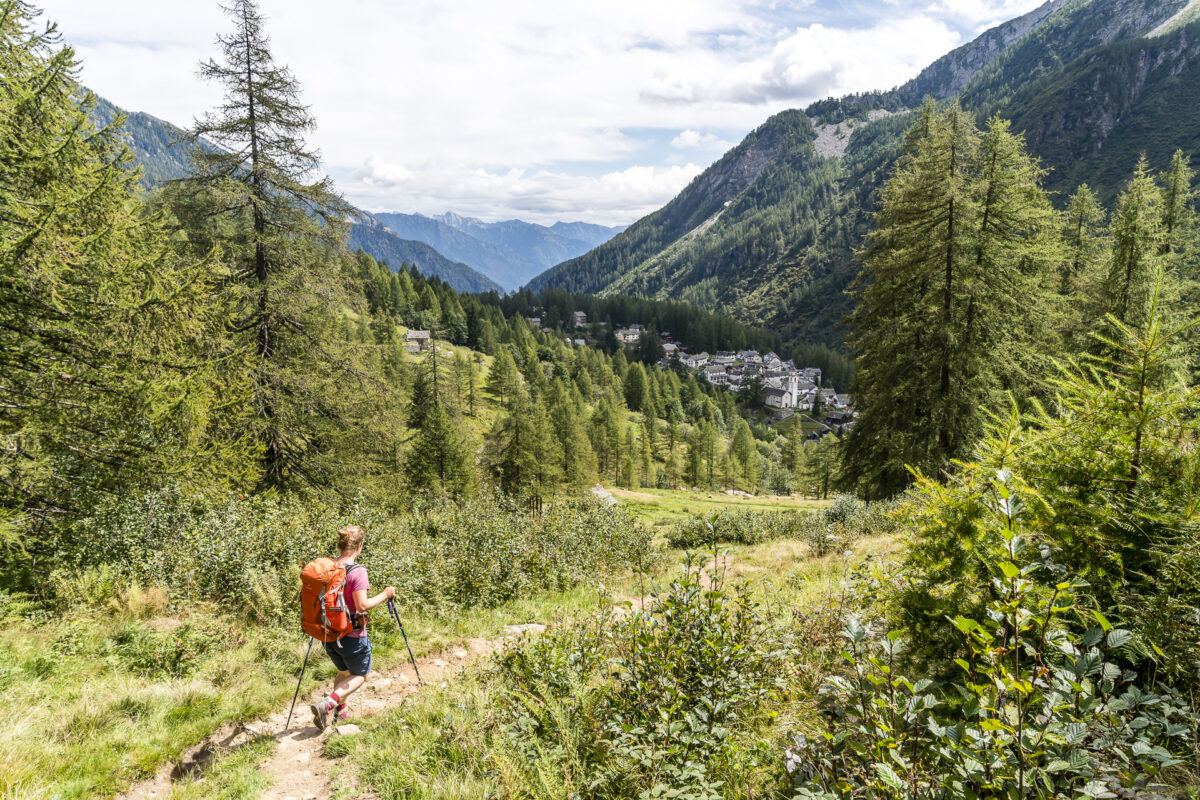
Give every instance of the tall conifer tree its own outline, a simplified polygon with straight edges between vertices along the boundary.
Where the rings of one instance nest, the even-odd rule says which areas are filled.
[[[1143,157],[1137,164],[1133,177],[1118,199],[1111,223],[1112,250],[1108,273],[1104,286],[1104,310],[1123,324],[1138,329],[1146,323],[1164,265],[1168,244],[1164,231],[1163,194],[1150,172],[1146,161]]]
[[[0,2],[0,270],[0,528],[6,516],[55,518],[87,505],[100,495],[160,484],[243,480],[253,472],[244,441],[236,436],[237,413],[245,409],[238,371],[219,368],[223,330],[205,279],[208,265],[176,258],[156,221],[143,217],[129,155],[117,130],[124,120],[97,131],[88,117],[96,101],[76,83],[77,61],[70,47],[60,47],[54,27],[35,31],[35,11],[19,0]]]
[[[846,476],[856,487],[872,496],[895,494],[908,484],[907,465],[935,473],[970,450],[982,430],[982,411],[1005,390],[1028,390],[1044,343],[1039,340],[1040,287],[1047,266],[1059,258],[1049,231],[1055,221],[1039,182],[1042,172],[1004,122],[994,118],[982,137],[969,117],[955,104],[941,111],[927,103],[906,140],[906,151],[885,188],[856,286],[861,301],[849,320],[857,370],[852,389],[860,414],[845,446]]]
[[[222,242],[234,260],[231,266],[236,314],[233,326],[242,337],[253,368],[255,418],[254,435],[263,451],[264,482],[269,486],[330,484],[353,447],[333,457],[333,442],[365,420],[361,402],[370,394],[341,330],[339,313],[353,303],[329,254],[342,248],[351,207],[335,192],[329,177],[313,179],[320,169],[319,154],[304,144],[315,125],[314,117],[300,99],[300,86],[289,70],[275,63],[259,10],[254,0],[232,0],[223,8],[233,24],[233,34],[218,36],[223,58],[201,63],[200,76],[221,86],[225,96],[219,106],[196,121],[192,129],[195,172],[185,186],[211,212],[234,219],[233,233],[224,233]],[[218,147],[202,146],[201,138]]]

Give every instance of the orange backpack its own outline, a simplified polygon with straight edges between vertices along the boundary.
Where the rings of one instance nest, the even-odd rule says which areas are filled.
[[[301,577],[302,628],[305,633],[322,642],[338,641],[352,631],[364,628],[368,622],[366,612],[350,614],[345,599],[345,583],[348,572],[360,566],[356,564],[345,565],[331,558],[323,557],[315,560],[304,567]]]

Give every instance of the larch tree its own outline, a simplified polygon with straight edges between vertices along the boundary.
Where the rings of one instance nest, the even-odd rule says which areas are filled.
[[[333,255],[342,252],[351,207],[335,192],[330,178],[320,176],[319,153],[306,145],[305,138],[315,127],[314,117],[301,101],[299,84],[287,67],[275,64],[261,14],[253,0],[232,0],[224,9],[234,26],[233,34],[217,36],[223,57],[202,62],[199,75],[223,87],[223,102],[196,121],[192,129],[194,172],[181,187],[212,216],[231,219],[216,241],[229,256],[227,283],[232,294],[233,326],[247,351],[254,382],[254,439],[261,445],[265,486],[329,485],[351,447],[334,457],[338,437],[357,431],[371,418],[362,407],[372,388],[357,368],[355,351],[342,332],[342,310],[354,305]]]
[[[1038,354],[1046,352],[1039,328],[1043,281],[1059,257],[1052,232],[1058,224],[1039,182],[1043,173],[1004,121],[994,118],[982,134],[956,103],[941,111],[927,103],[906,140],[906,150],[885,188],[855,287],[860,301],[850,318],[850,342],[856,354],[856,372],[852,389],[860,413],[844,447],[845,477],[868,496],[888,496],[903,490],[909,482],[908,466],[936,474],[969,451],[982,432],[983,412],[1007,391],[1027,392],[1037,384]]]
[[[414,436],[404,464],[404,475],[407,487],[410,491],[458,497],[471,493],[474,485],[474,470],[471,455],[460,427],[446,408],[439,404],[428,410],[419,429]]]
[[[1060,263],[1058,293],[1060,300],[1058,318],[1062,320],[1064,347],[1077,352],[1083,345],[1082,336],[1091,326],[1093,320],[1102,313],[1097,304],[1108,255],[1107,231],[1105,225],[1106,213],[1094,191],[1085,183],[1079,186],[1071,197],[1062,219],[1062,258]]]
[[[1195,206],[1195,191],[1192,184],[1196,172],[1190,167],[1189,158],[1177,149],[1166,173],[1162,177],[1162,216],[1163,252],[1177,256],[1178,262],[1195,254],[1197,243],[1196,239],[1198,232]]]
[[[1163,288],[1159,279],[1165,264],[1168,245],[1164,232],[1163,195],[1143,157],[1138,163],[1132,178],[1118,199],[1111,223],[1112,250],[1107,277],[1103,289],[1104,310],[1122,324],[1135,328],[1141,328],[1147,321],[1150,305],[1156,301],[1156,290]]]
[[[245,407],[245,387],[237,370],[225,371],[221,355],[222,318],[210,299],[206,263],[176,258],[158,221],[144,216],[129,153],[119,132],[123,119],[97,131],[89,118],[96,100],[78,85],[75,52],[60,44],[53,25],[38,30],[35,11],[23,1],[0,2],[0,292],[0,523],[58,518],[87,506],[99,496],[169,483],[218,485],[253,477],[253,448],[236,436],[236,417]]]

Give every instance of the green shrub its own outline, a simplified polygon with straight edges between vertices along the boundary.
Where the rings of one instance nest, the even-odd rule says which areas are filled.
[[[914,682],[900,674],[903,633],[874,636],[854,619],[846,627],[848,675],[830,678],[826,700],[830,726],[813,738],[800,735],[787,755],[800,797],[969,798],[1000,796],[1049,798],[1134,796],[1151,790],[1164,769],[1181,763],[1196,724],[1195,714],[1171,690],[1149,691],[1137,686],[1137,674],[1120,666],[1115,657],[1133,638],[1129,631],[1114,628],[1097,612],[1094,626],[1079,636],[1062,626],[1062,617],[1076,610],[1076,593],[1086,585],[1053,561],[1051,549],[1034,546],[1017,528],[1024,507],[1011,475],[1001,471],[989,485],[993,525],[984,536],[995,536],[1004,555],[990,586],[992,599],[979,619],[959,615],[951,620],[966,657],[954,660],[960,674],[952,684],[938,689],[928,677]]]
[[[788,511],[752,511],[737,509],[724,509],[709,517],[695,516],[675,524],[667,536],[667,542],[672,548],[684,549],[711,548],[714,543],[752,545],[784,538],[803,538],[806,530],[818,524],[819,516],[810,512]]]
[[[784,772],[772,726],[778,706],[789,701],[808,670],[801,663],[813,656],[804,621],[767,616],[744,591],[727,592],[719,575],[710,579],[700,573],[699,560],[688,557],[678,578],[646,610],[624,619],[602,619],[558,629],[506,651],[493,670],[500,712],[481,715],[491,729],[492,761],[509,782],[497,796],[578,797],[658,797],[703,798],[740,797],[780,788]]]
[[[806,542],[817,556],[824,556],[836,549],[845,547],[864,536],[892,534],[897,527],[895,502],[880,502],[868,504],[850,495],[841,495],[828,508],[818,512],[796,511],[754,511],[738,509],[725,509],[709,517],[695,516],[676,524],[667,536],[668,545],[680,549],[711,548],[714,543],[752,545],[780,539],[796,539]]]
[[[403,603],[432,608],[496,605],[543,590],[566,588],[632,568],[648,569],[654,558],[650,532],[627,511],[606,506],[592,498],[550,504],[541,516],[500,497],[484,497],[457,504],[446,502],[407,516],[388,516],[359,502],[337,509],[316,501],[262,496],[218,500],[190,500],[168,490],[106,505],[65,531],[60,546],[63,579],[53,586],[58,603],[88,602],[118,592],[117,585],[157,585],[179,602],[212,601],[238,613],[265,623],[295,621],[299,568],[313,558],[331,553],[337,530],[353,522],[369,532],[361,560],[376,586],[395,585]]]

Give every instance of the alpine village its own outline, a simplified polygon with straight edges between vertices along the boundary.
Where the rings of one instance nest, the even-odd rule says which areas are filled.
[[[0,706],[0,796],[5,800],[353,800],[986,800],[1200,797],[1200,1],[1184,0],[979,0],[653,4],[454,4],[0,0]]]

